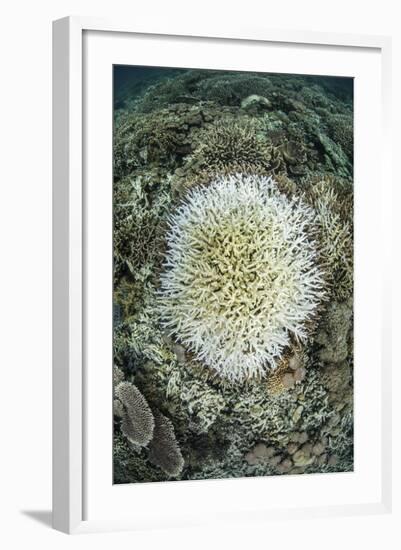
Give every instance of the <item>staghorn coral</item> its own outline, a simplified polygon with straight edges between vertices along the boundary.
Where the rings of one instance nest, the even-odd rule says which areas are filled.
[[[353,214],[352,196],[346,181],[330,176],[316,176],[303,182],[306,190],[305,198],[313,207],[316,213],[315,222],[319,229],[322,259],[335,298],[341,300],[349,298],[353,290],[353,228],[352,224]]]
[[[169,419],[159,412],[155,412],[155,425],[153,438],[149,446],[149,458],[150,462],[159,467],[168,475],[174,477],[178,476],[182,470],[184,465],[184,460],[181,453],[180,448],[175,437],[174,428],[172,423]]]
[[[195,149],[194,156],[197,166],[214,174],[229,170],[233,172],[238,171],[244,171],[244,167],[248,167],[269,169],[272,155],[272,146],[262,135],[258,134],[258,126],[250,119],[237,120],[230,118],[220,120],[209,126],[198,135],[199,146]]]
[[[158,237],[160,233],[160,220],[168,209],[171,199],[167,191],[168,177],[161,191],[155,197],[152,187],[152,178],[144,178],[139,176],[126,178],[117,183],[114,198],[114,231],[113,235],[114,267],[114,276],[117,280],[127,273],[136,276],[137,272],[148,262],[154,260],[158,249]]]
[[[116,388],[116,387],[119,383],[124,381],[124,374],[122,370],[118,367],[115,365],[113,368],[113,387]]]
[[[152,412],[146,400],[138,389],[134,385],[129,382],[120,382],[115,389],[115,395],[117,402],[114,406],[117,414],[122,414],[121,431],[131,443],[141,446],[146,446],[152,438],[155,424]]]
[[[168,381],[166,392],[166,396],[168,399],[168,408],[172,416],[176,419],[185,419],[185,422],[189,429],[196,434],[207,433],[216,421],[226,405],[224,397],[220,391],[205,382],[204,377],[196,377],[193,363],[189,367],[182,365],[180,369],[172,368]]]
[[[164,269],[161,275],[160,304],[163,326],[195,354],[197,358],[222,376],[232,380],[239,380],[262,375],[276,366],[277,360],[292,337],[299,341],[306,341],[308,334],[306,324],[313,318],[321,301],[325,296],[323,275],[317,262],[318,256],[312,231],[314,213],[303,201],[280,194],[272,178],[236,174],[230,177],[217,179],[207,187],[192,189],[170,220]]]
[[[286,165],[282,154],[278,146],[274,146],[266,135],[264,123],[246,116],[235,117],[231,115],[220,116],[211,124],[207,124],[194,136],[193,145],[194,151],[174,173],[171,184],[174,196],[179,197],[184,195],[190,187],[207,184],[215,177],[232,174],[236,172],[266,175],[286,173]]]

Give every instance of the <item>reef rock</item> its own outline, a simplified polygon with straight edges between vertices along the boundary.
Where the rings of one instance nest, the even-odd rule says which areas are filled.
[[[258,112],[262,112],[270,109],[272,105],[270,101],[265,97],[258,95],[254,94],[249,96],[242,100],[241,104],[241,108],[249,113],[254,114]]]

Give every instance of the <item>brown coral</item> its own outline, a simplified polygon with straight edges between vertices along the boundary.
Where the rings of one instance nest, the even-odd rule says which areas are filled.
[[[304,367],[306,359],[303,350],[299,347],[295,347],[286,351],[281,358],[276,370],[269,374],[266,385],[268,392],[275,395],[292,388],[297,382],[301,382],[305,376],[306,372]]]
[[[288,170],[291,174],[298,175],[305,173],[305,164],[307,160],[306,149],[302,142],[300,141],[289,140],[284,142],[283,144],[278,147],[279,152],[282,156],[284,163],[288,166]]]
[[[181,451],[176,439],[172,422],[160,412],[154,412],[155,424],[153,438],[149,446],[149,460],[155,465],[161,468],[167,474],[173,477],[177,476],[181,472],[184,465],[184,460],[182,456]]]

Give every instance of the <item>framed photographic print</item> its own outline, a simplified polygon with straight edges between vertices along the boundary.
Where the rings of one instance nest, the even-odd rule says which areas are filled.
[[[66,18],[54,23],[54,527],[67,532],[151,526],[183,525],[222,520],[259,520],[284,515],[288,517],[318,513],[344,514],[388,511],[390,504],[390,364],[386,307],[389,299],[385,276],[389,253],[386,237],[390,190],[388,147],[389,39],[267,31],[219,32],[149,29],[83,18]]]

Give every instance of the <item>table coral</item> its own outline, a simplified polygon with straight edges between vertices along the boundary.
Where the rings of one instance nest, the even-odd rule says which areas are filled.
[[[133,443],[142,446],[146,446],[153,437],[154,419],[152,412],[146,400],[138,389],[134,385],[129,382],[120,382],[115,389],[115,394],[119,407],[115,406],[115,410],[122,413],[121,432]]]
[[[181,471],[184,465],[184,461],[178,444],[175,437],[173,425],[170,420],[160,413],[158,411],[155,415],[155,423],[154,436],[149,447],[149,458],[152,463],[162,468],[164,472],[171,476],[177,476]]]

